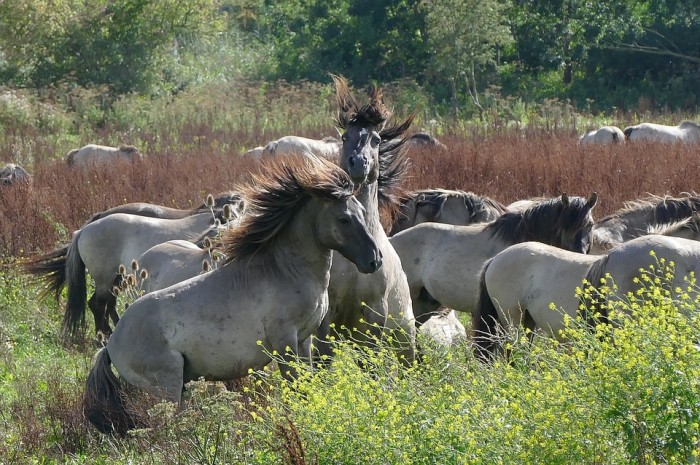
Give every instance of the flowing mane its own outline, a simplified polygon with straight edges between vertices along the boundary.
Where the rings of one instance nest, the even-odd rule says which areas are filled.
[[[640,212],[645,212],[652,216],[650,219],[655,224],[659,224],[670,223],[682,218],[690,217],[696,211],[700,210],[700,197],[694,193],[688,193],[688,195],[678,197],[650,195],[646,197],[635,200],[625,202],[621,209],[601,219],[600,223],[617,218],[621,218],[631,213]]]
[[[488,225],[485,230],[490,230],[492,235],[512,244],[534,240],[552,245],[557,245],[564,234],[571,233],[593,226],[593,220],[589,214],[590,210],[587,206],[587,199],[580,197],[569,197],[563,196],[550,199],[540,202],[521,212],[507,212]]]
[[[383,91],[373,85],[369,92],[369,103],[361,106],[351,92],[347,80],[341,76],[331,75],[336,87],[336,99],[339,109],[334,118],[334,122],[337,128],[344,130],[350,125],[367,126],[375,127],[381,139],[379,150],[378,200],[380,212],[385,229],[389,228],[394,221],[399,211],[401,191],[398,187],[404,179],[410,165],[409,161],[406,155],[405,145],[411,138],[405,135],[415,118],[415,114],[411,114],[404,121],[388,123],[392,113],[386,107],[383,101]]]
[[[354,186],[348,175],[339,167],[324,159],[296,156],[271,161],[261,166],[261,172],[253,175],[252,182],[238,190],[247,201],[247,210],[240,226],[227,231],[223,239],[224,253],[227,257],[226,262],[249,258],[258,253],[266,253],[290,220],[309,198],[314,197],[330,200],[339,200],[352,196]]]

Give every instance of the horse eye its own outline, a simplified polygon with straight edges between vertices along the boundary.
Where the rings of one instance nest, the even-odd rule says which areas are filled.
[[[376,147],[377,146],[381,143],[381,139],[379,136],[375,135],[374,135],[371,140],[372,146]]]
[[[345,217],[339,219],[339,222],[344,225],[350,224],[350,219]]]
[[[342,142],[347,142],[348,138],[348,137],[347,133],[344,133],[341,137]]]

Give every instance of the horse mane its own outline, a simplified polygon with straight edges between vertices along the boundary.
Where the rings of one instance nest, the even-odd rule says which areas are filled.
[[[532,240],[556,246],[563,231],[576,231],[582,229],[589,224],[593,224],[588,214],[590,210],[587,206],[588,200],[582,197],[568,197],[560,196],[540,202],[521,212],[514,212],[510,211],[503,214],[493,222],[488,224],[485,229],[491,231],[492,237],[497,237],[506,242],[513,244]]]
[[[695,211],[700,211],[700,196],[694,193],[685,193],[686,195],[679,197],[661,196],[650,194],[643,198],[638,199],[625,202],[621,209],[601,219],[599,223],[613,219],[622,217],[629,213],[638,212],[647,212],[653,216],[653,224],[662,224],[674,222],[681,218],[691,217]]]
[[[696,234],[700,234],[700,212],[696,212],[691,216],[675,221],[668,222],[668,223],[649,225],[647,229],[647,234],[668,235],[673,232],[682,229],[686,229]]]
[[[421,202],[434,207],[436,213],[441,210],[447,200],[451,197],[458,197],[463,199],[467,208],[471,211],[473,215],[486,209],[494,209],[498,211],[502,214],[508,211],[506,206],[495,200],[489,197],[484,196],[480,196],[474,193],[461,190],[450,190],[438,188],[430,188],[410,192],[405,194],[400,198],[401,206],[401,213],[404,213],[412,199],[417,204],[416,198],[421,195],[424,196]]]
[[[700,130],[700,123],[694,122],[696,121],[686,120],[682,120],[678,125],[679,128],[686,129],[693,129]]]
[[[350,125],[367,126],[376,127],[381,140],[379,148],[378,202],[383,225],[386,229],[392,225],[400,207],[400,195],[396,191],[398,186],[403,181],[410,166],[404,147],[409,138],[405,135],[415,118],[415,114],[409,115],[405,120],[398,122],[388,122],[393,113],[383,103],[383,90],[373,85],[368,92],[369,103],[361,106],[350,90],[348,82],[344,77],[330,74],[336,88],[336,99],[339,109],[334,118],[334,122],[337,128],[345,130]]]
[[[128,145],[123,144],[119,145],[118,150],[123,152],[130,153],[139,153],[139,151],[135,146],[131,145]]]
[[[246,212],[239,227],[227,230],[222,240],[227,263],[235,260],[246,259],[258,253],[265,253],[270,250],[281,232],[307,200],[313,197],[328,200],[346,199],[353,194],[354,184],[344,170],[326,159],[297,156],[290,156],[282,159],[274,159],[262,164],[260,173],[253,175],[250,183],[237,189],[247,201]]]

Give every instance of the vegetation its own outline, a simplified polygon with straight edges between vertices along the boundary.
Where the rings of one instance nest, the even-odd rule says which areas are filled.
[[[461,118],[472,118],[498,103],[494,96],[510,102],[542,103],[546,98],[572,102],[575,107],[609,114],[616,108],[664,109],[693,111],[697,110],[700,57],[700,7],[697,2],[658,0],[533,0],[435,1],[401,0],[361,1],[339,0],[199,0],[188,2],[140,0],[93,1],[69,0],[19,0],[0,4],[0,86],[40,89],[42,98],[49,98],[56,87],[97,89],[105,107],[130,92],[149,97],[175,94],[203,83],[245,79],[260,82],[329,82],[328,72],[345,75],[358,86],[374,82],[410,81],[421,90],[442,115],[457,107]]]
[[[42,297],[38,285],[18,273],[18,260],[59,246],[94,213],[125,202],[144,201],[185,208],[201,204],[207,195],[233,188],[257,167],[241,152],[288,133],[316,137],[336,134],[331,122],[335,106],[327,72],[344,74],[357,86],[380,82],[397,116],[417,112],[416,125],[440,137],[448,150],[413,149],[406,189],[438,187],[468,189],[506,203],[531,196],[599,193],[598,218],[649,192],[675,195],[694,190],[700,171],[696,148],[683,146],[580,147],[574,139],[586,129],[604,124],[628,125],[644,120],[672,123],[697,116],[700,10],[697,2],[672,1],[486,0],[475,2],[397,0],[367,1],[199,0],[195,2],[22,0],[0,3],[0,160],[24,164],[33,174],[33,183],[0,188],[0,463],[81,464],[118,463],[308,463],[578,463],[603,464],[698,463],[700,416],[697,291],[694,281],[672,295],[661,285],[672,270],[664,263],[645,274],[646,291],[611,311],[617,326],[599,325],[592,334],[572,320],[566,346],[538,337],[531,345],[522,334],[508,334],[512,357],[487,366],[477,363],[467,342],[448,349],[425,344],[424,362],[407,370],[387,350],[367,351],[346,340],[338,343],[335,363],[328,369],[309,371],[292,387],[272,367],[226,386],[199,381],[189,384],[183,412],[166,405],[135,404],[153,426],[123,438],[103,437],[87,424],[80,408],[93,352],[91,342],[66,348],[59,335],[63,306]],[[67,169],[64,154],[86,143],[135,144],[146,156],[143,166],[82,172]],[[459,20],[490,27],[463,29]]]
[[[92,350],[68,350],[58,342],[59,311],[41,300],[27,280],[6,269],[0,276],[0,336],[2,340],[0,372],[0,460],[5,463],[148,463],[353,464],[376,463],[400,464],[457,463],[560,463],[621,464],[696,463],[700,430],[700,354],[695,343],[700,324],[698,317],[698,289],[692,276],[685,289],[669,290],[663,286],[674,268],[662,262],[642,275],[645,290],[610,309],[613,326],[600,323],[592,333],[583,322],[570,320],[566,345],[541,337],[531,343],[523,332],[505,335],[512,353],[508,363],[503,358],[488,366],[476,361],[467,342],[448,349],[432,346],[424,340],[424,362],[407,369],[397,362],[389,348],[369,352],[349,341],[337,343],[335,360],[331,368],[312,371],[299,363],[303,376],[291,387],[274,368],[256,373],[228,388],[201,381],[190,383],[184,411],[176,412],[170,404],[157,404],[146,411],[150,428],[135,431],[124,439],[102,436],[89,426],[81,415],[81,398]]]

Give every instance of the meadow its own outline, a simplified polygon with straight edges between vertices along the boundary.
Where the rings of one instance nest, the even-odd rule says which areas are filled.
[[[85,421],[81,409],[82,393],[94,350],[91,339],[69,347],[60,339],[61,305],[42,297],[40,287],[17,271],[18,260],[63,244],[94,213],[125,202],[145,201],[182,208],[201,204],[207,194],[232,189],[258,167],[240,155],[244,150],[289,133],[314,137],[336,134],[331,119],[334,108],[332,88],[314,84],[261,86],[239,82],[237,86],[220,84],[159,101],[126,97],[108,109],[101,108],[99,94],[60,92],[52,96],[5,92],[0,100],[0,161],[21,163],[35,176],[31,185],[0,188],[0,442],[0,463],[141,464],[199,463],[292,464],[575,463],[604,464],[697,463],[700,428],[700,353],[695,342],[700,326],[695,282],[671,297],[661,286],[671,269],[648,270],[646,291],[631,299],[615,330],[602,324],[591,334],[573,320],[567,346],[541,338],[528,345],[522,334],[508,335],[513,351],[511,362],[483,366],[473,357],[468,341],[446,350],[424,342],[424,361],[409,369],[399,365],[389,351],[368,352],[349,341],[340,341],[332,368],[305,372],[293,387],[282,381],[277,371],[269,368],[226,386],[196,381],[189,386],[186,405],[179,413],[171,405],[139,406],[151,426],[122,439],[100,435]],[[405,190],[429,187],[457,188],[492,197],[504,203],[533,196],[600,195],[593,214],[597,219],[648,193],[676,195],[695,190],[700,168],[697,147],[650,145],[581,148],[576,143],[577,135],[604,122],[624,127],[644,119],[674,124],[690,115],[626,113],[604,116],[581,115],[563,101],[520,110],[517,120],[494,113],[481,123],[444,121],[416,96],[389,86],[387,94],[398,117],[417,111],[416,127],[433,132],[449,149],[413,149]],[[88,143],[135,144],[147,157],[142,167],[86,172],[68,170],[62,158],[68,150]]]

